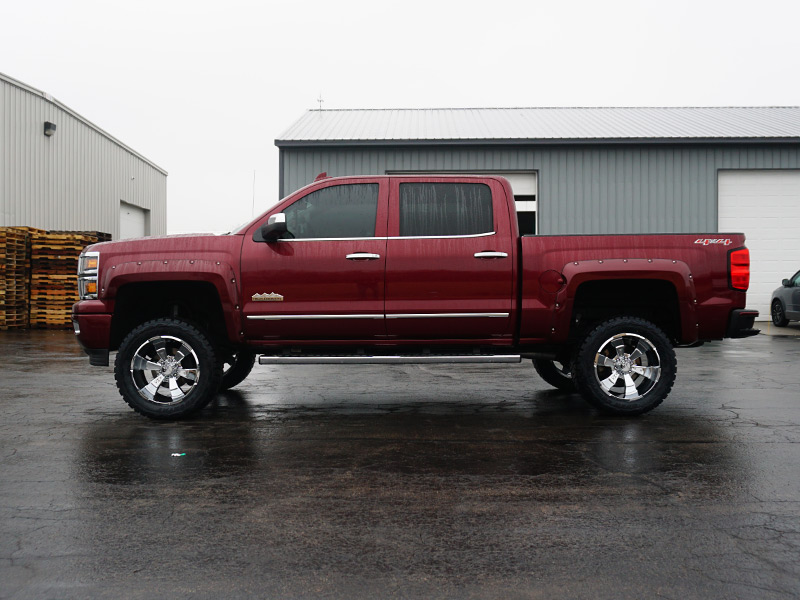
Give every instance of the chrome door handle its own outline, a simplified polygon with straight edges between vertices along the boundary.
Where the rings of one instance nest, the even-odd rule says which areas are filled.
[[[380,259],[380,254],[362,252],[359,252],[346,255],[346,259],[351,260],[375,260]]]
[[[507,258],[508,254],[506,252],[484,251],[482,252],[478,252],[474,254],[474,257],[480,259],[492,259]]]

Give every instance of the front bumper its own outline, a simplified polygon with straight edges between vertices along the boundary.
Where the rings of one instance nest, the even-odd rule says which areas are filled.
[[[758,334],[760,330],[753,327],[755,319],[759,315],[758,311],[746,309],[734,309],[731,313],[727,330],[726,337],[731,338],[741,338],[753,336]]]
[[[100,311],[108,308],[103,302],[89,300],[79,302],[73,305],[72,314],[73,327],[78,342],[89,357],[91,366],[109,366],[109,351],[112,314]]]

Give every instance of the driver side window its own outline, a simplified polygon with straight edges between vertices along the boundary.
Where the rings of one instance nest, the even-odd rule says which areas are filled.
[[[800,287],[800,272],[799,272],[794,275],[794,276],[791,281],[792,286],[796,287]]]
[[[314,191],[293,203],[283,211],[286,216],[287,230],[297,239],[346,238],[374,237],[375,233],[379,188],[377,182],[367,184],[348,184],[331,186]]]

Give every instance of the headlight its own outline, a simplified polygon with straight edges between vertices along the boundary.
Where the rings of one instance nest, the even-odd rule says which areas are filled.
[[[78,283],[79,295],[81,300],[94,299],[98,298],[98,283],[99,263],[100,259],[99,252],[85,252],[80,255],[78,265]]]

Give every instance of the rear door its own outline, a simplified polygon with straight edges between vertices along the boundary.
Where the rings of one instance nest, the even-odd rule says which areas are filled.
[[[269,218],[248,229],[243,245],[242,262],[243,313],[246,338],[253,341],[316,341],[357,340],[373,341],[384,336],[384,273],[386,261],[386,235],[388,182],[386,178],[359,178],[349,182],[340,180],[316,186],[279,206],[269,214],[285,213],[289,236],[271,243],[252,241],[253,232]]]
[[[498,180],[486,178],[428,178],[424,181],[400,177],[391,179],[386,275],[386,323],[388,338],[398,340],[474,341],[478,343],[510,344],[513,330],[511,319],[515,252],[515,232],[511,228],[505,189]]]

